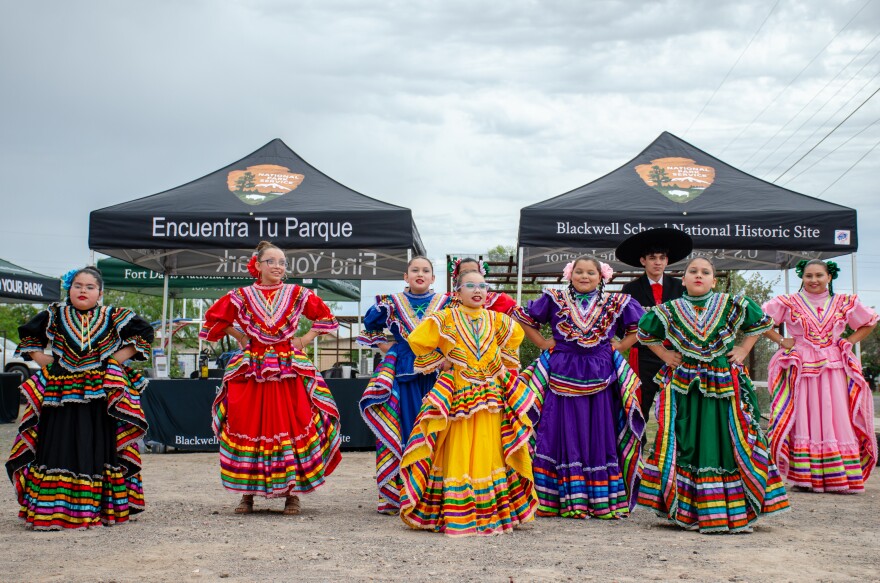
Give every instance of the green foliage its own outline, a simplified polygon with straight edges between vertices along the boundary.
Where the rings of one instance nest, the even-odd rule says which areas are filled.
[[[486,260],[493,262],[500,261],[506,262],[512,257],[516,258],[517,250],[515,245],[506,246],[500,244],[487,250]]]
[[[742,272],[731,271],[729,277],[729,292],[733,294],[742,293],[759,304],[763,304],[773,297],[773,287],[779,282],[779,276],[772,280],[764,279],[759,272],[753,272],[747,279]],[[755,380],[767,380],[769,362],[778,347],[776,344],[761,336],[751,353],[747,362],[751,378]],[[743,338],[741,334],[737,334],[737,343],[741,342]]]
[[[519,356],[522,367],[525,368],[539,357],[541,350],[527,338],[525,338],[522,343],[519,350]],[[549,324],[546,324],[541,327],[540,332],[545,338],[549,338],[553,334]]]
[[[18,327],[24,324],[43,309],[46,306],[31,304],[2,304],[0,307],[0,336],[4,336],[17,344],[19,340]]]
[[[860,342],[861,352],[861,359],[864,375],[869,384],[873,388],[876,384],[877,377],[880,376],[880,326],[874,328],[868,336]]]

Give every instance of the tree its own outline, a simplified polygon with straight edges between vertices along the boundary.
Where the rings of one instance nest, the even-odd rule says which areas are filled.
[[[0,306],[0,336],[4,336],[15,343],[19,343],[18,327],[24,324],[45,307],[44,305],[28,304],[4,304]]]
[[[653,181],[658,188],[663,188],[665,184],[671,182],[671,178],[667,174],[665,169],[657,165],[653,165],[649,174],[649,178]]]
[[[238,192],[245,192],[255,187],[254,176],[251,172],[245,172],[235,182]]]
[[[769,280],[763,278],[760,273],[754,272],[747,278],[740,271],[731,271],[729,275],[729,293],[734,294],[743,294],[759,304],[763,304],[773,297],[773,287],[778,283],[779,279]],[[762,337],[756,344],[750,355],[748,363],[750,375],[753,380],[767,380],[769,362],[777,348],[775,344]],[[742,340],[742,334],[737,335],[737,344]]]

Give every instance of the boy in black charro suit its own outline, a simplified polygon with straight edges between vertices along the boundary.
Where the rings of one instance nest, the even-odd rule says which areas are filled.
[[[669,263],[676,263],[689,255],[693,245],[691,238],[684,232],[676,229],[661,228],[644,231],[632,236],[619,245],[616,250],[616,256],[618,260],[631,266],[644,268],[644,274],[623,286],[622,292],[630,295],[646,309],[671,300],[680,298],[686,292],[681,281],[664,273]],[[652,351],[642,348],[632,347],[630,362],[637,371],[641,382],[641,393],[640,406],[646,422],[659,386],[653,380],[663,363]],[[637,351],[637,357],[633,358],[632,351]]]

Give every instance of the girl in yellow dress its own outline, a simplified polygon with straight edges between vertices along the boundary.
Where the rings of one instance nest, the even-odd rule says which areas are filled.
[[[526,412],[534,405],[534,394],[527,392],[517,376],[518,360],[515,352],[524,337],[521,327],[506,315],[483,308],[489,287],[480,272],[470,271],[456,277],[456,292],[461,302],[460,306],[433,312],[407,338],[416,358],[416,371],[431,371],[448,362],[452,368],[441,374],[437,382],[425,397],[401,463],[403,489],[400,514],[403,521],[411,527],[454,535],[492,534],[508,531],[523,523],[533,520],[537,505],[528,442],[533,429]]]

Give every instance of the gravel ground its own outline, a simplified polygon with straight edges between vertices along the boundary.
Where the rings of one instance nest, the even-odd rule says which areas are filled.
[[[864,494],[852,496],[792,492],[792,512],[760,521],[751,535],[700,535],[673,527],[643,508],[622,521],[540,519],[509,535],[460,538],[410,530],[397,518],[376,514],[372,453],[345,453],[341,465],[319,492],[303,497],[303,515],[289,518],[280,513],[284,500],[257,500],[257,513],[243,517],[232,514],[237,497],[221,488],[216,454],[145,455],[143,475],[149,508],[126,525],[82,531],[31,532],[16,519],[17,506],[10,482],[3,480],[0,489],[0,545],[6,558],[0,576],[1,581],[180,581],[405,580],[553,581],[562,580],[629,581],[654,580],[738,581],[880,581],[880,483],[875,473]],[[0,443],[8,450],[16,427],[0,424]]]

